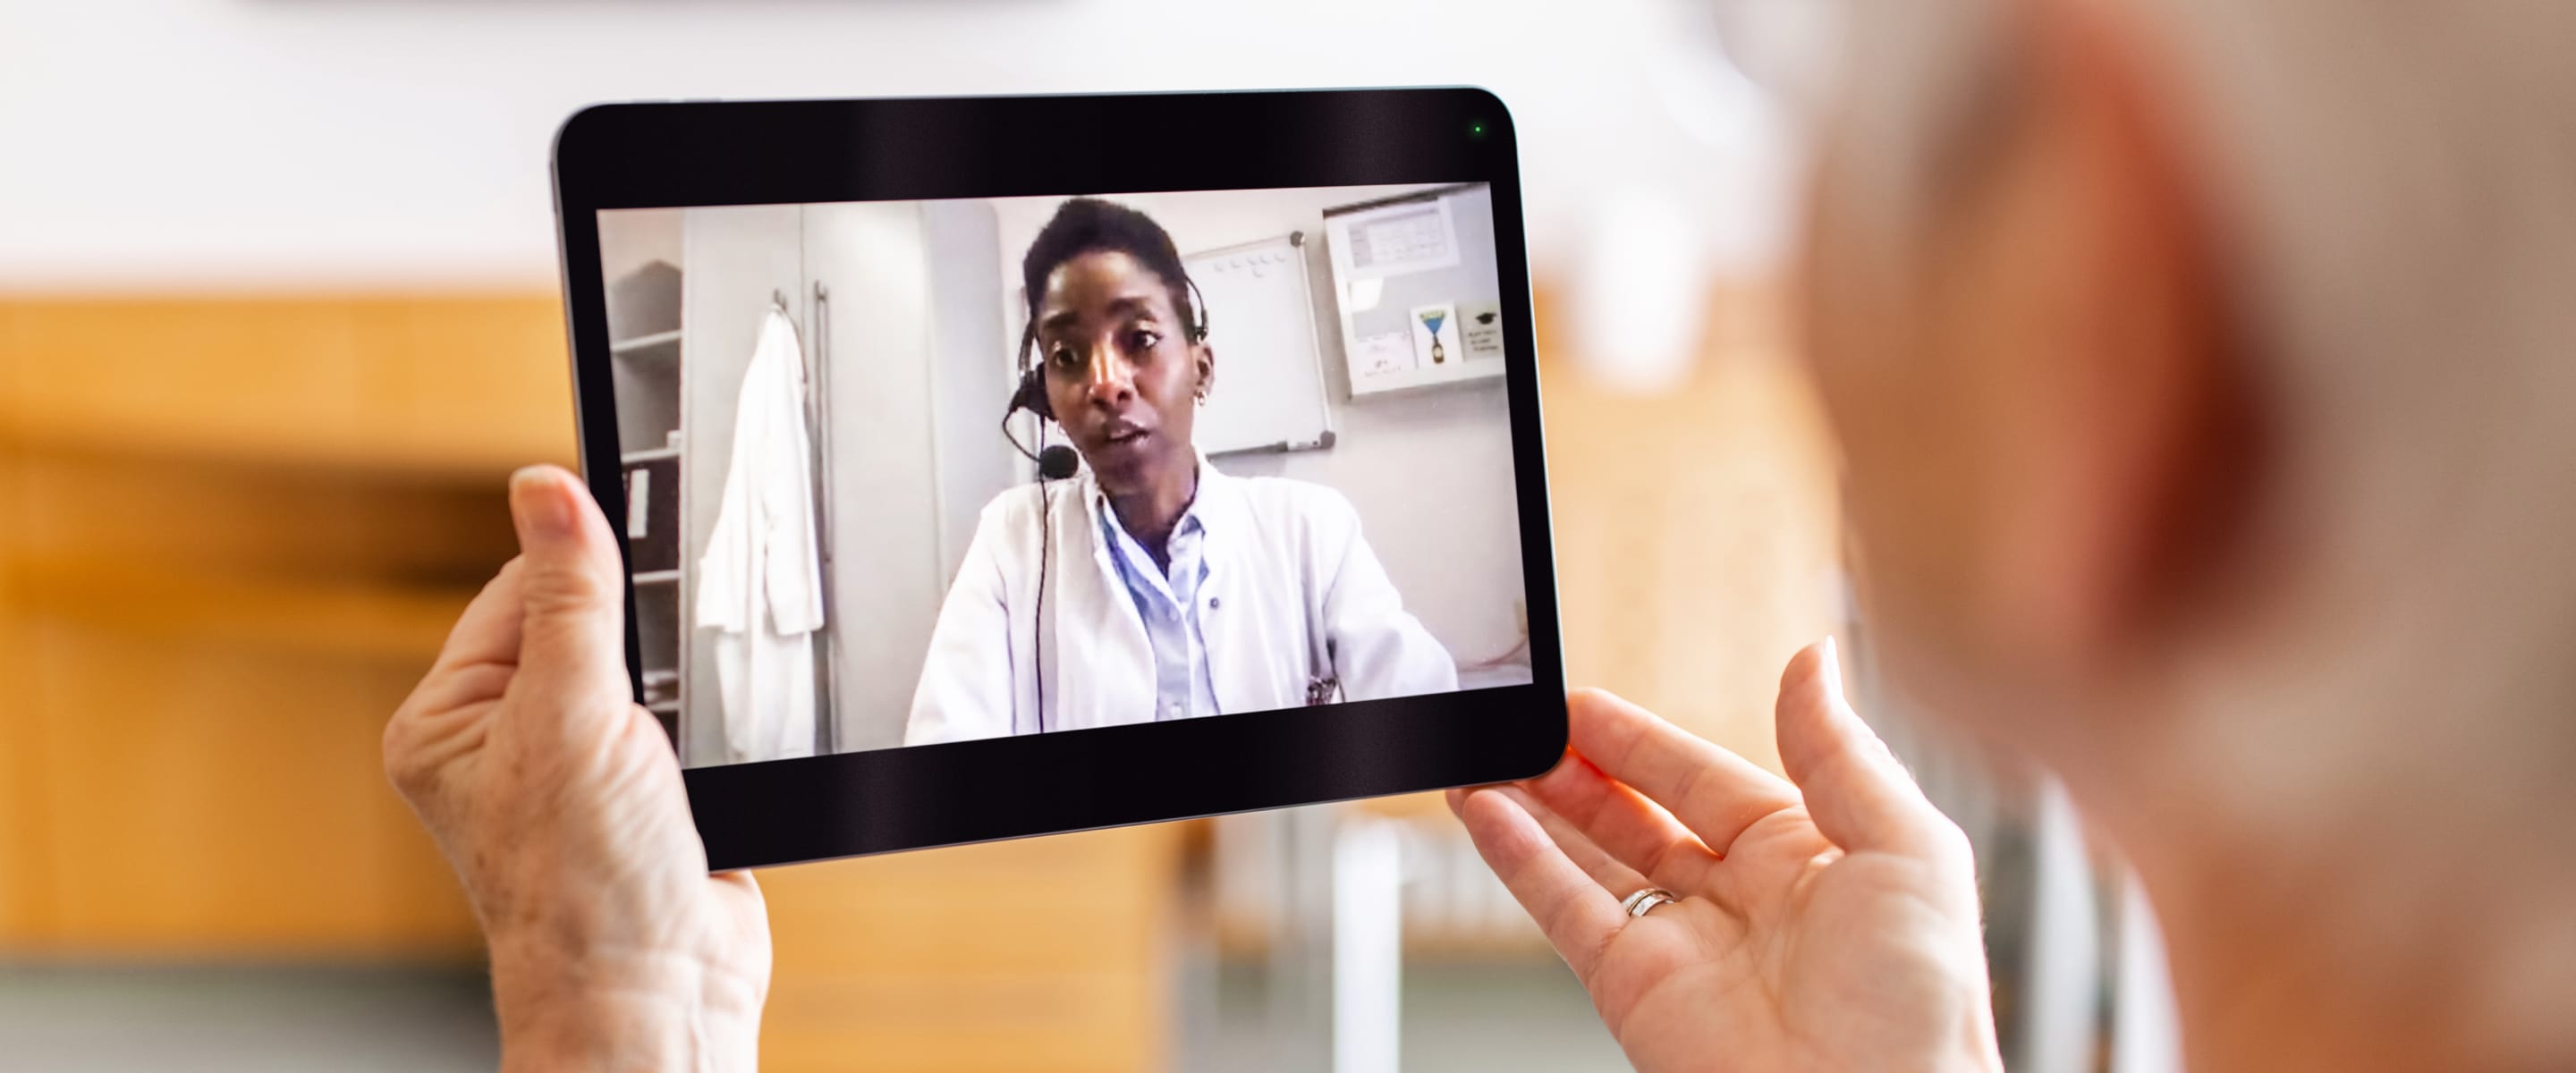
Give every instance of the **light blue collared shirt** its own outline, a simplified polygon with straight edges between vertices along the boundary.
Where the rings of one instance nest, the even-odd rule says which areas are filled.
[[[1150,554],[1122,527],[1105,496],[1096,501],[1104,539],[1111,547],[1111,558],[1142,619],[1151,647],[1156,672],[1156,721],[1219,715],[1199,615],[1199,591],[1208,573],[1201,549],[1205,531],[1195,500],[1175,526],[1168,542],[1168,570],[1158,570]]]

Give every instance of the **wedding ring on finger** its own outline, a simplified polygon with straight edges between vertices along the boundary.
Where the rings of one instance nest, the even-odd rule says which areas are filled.
[[[1629,895],[1620,903],[1622,911],[1630,918],[1641,918],[1659,906],[1678,902],[1680,898],[1661,888],[1647,887]]]

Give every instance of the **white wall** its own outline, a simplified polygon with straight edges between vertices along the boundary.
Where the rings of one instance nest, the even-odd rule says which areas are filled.
[[[1000,437],[999,422],[1015,386],[1010,347],[1015,340],[992,312],[1003,294],[992,264],[998,218],[985,201],[938,201],[920,205],[925,249],[929,250],[932,404],[939,472],[940,580],[952,578],[972,539],[983,508],[1008,485],[1027,478],[1027,464]]]
[[[1321,243],[1321,214],[1324,209],[1424,189],[1419,184],[1332,187],[1251,191],[1193,191],[1099,195],[1149,214],[1171,234],[1184,257],[1207,250],[1274,238],[1294,230],[1304,230],[1315,243]],[[1015,293],[1021,284],[1020,257],[1064,197],[1049,196],[989,199],[998,217],[1005,287]]]
[[[1689,225],[1757,254],[1786,220],[1775,195],[1781,156],[1714,48],[1706,0],[1593,0],[1574,13],[1549,0],[1301,0],[1295,3],[1206,3],[1199,0],[875,0],[871,2],[524,0],[16,0],[0,5],[0,289],[238,289],[505,284],[550,287],[556,278],[547,161],[554,126],[584,103],[630,99],[1050,92],[1279,86],[1481,84],[1500,92],[1518,119],[1537,249],[1545,258],[1596,203],[1645,184],[1682,191],[1711,213]]]
[[[1169,232],[1183,255],[1303,231],[1326,385],[1337,440],[1332,448],[1276,454],[1246,453],[1217,459],[1220,469],[1239,476],[1281,476],[1328,485],[1348,496],[1361,517],[1365,534],[1412,611],[1463,665],[1504,656],[1520,642],[1524,598],[1507,403],[1500,381],[1450,385],[1390,396],[1350,397],[1342,339],[1322,237],[1322,210],[1414,190],[1420,186],[1359,187],[1115,195],[1111,199],[1148,213]],[[1009,330],[1016,340],[1023,319],[1019,259],[1062,198],[995,199]],[[1218,392],[1226,389],[1222,327],[1215,333]]]
[[[804,258],[808,289],[817,280],[830,287],[822,428],[827,461],[826,512],[832,528],[829,607],[841,749],[898,746],[949,576],[940,543],[939,487],[943,466],[932,399],[935,372],[932,282],[921,207],[907,202],[806,205]]]
[[[1339,489],[1358,509],[1367,537],[1412,611],[1462,665],[1504,657],[1518,645],[1525,601],[1506,402],[1499,380],[1430,388],[1408,395],[1335,402],[1338,441],[1329,450],[1237,455],[1218,461],[1223,470],[1240,476],[1271,475],[1310,481]]]

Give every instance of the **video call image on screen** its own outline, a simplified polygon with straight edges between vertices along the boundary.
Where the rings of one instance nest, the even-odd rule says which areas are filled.
[[[598,223],[645,699],[690,767],[1253,712],[1521,684],[1532,681],[1505,378],[1506,352],[1489,189],[1475,184],[606,210]]]

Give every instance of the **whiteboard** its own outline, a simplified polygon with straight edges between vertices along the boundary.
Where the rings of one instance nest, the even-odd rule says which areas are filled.
[[[1302,232],[1287,236],[1188,255],[1183,264],[1204,298],[1215,376],[1205,407],[1197,417],[1195,441],[1207,454],[1265,450],[1294,450],[1331,446],[1332,430]]]

